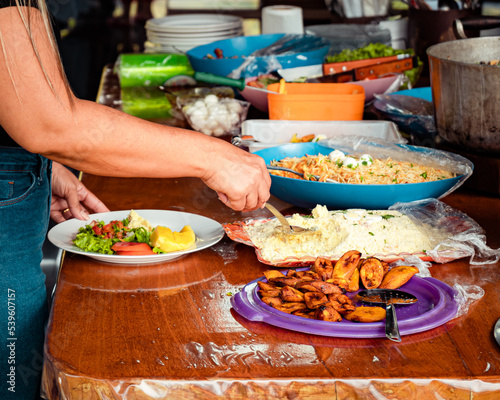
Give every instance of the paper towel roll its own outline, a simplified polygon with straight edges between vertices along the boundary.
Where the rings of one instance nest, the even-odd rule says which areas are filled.
[[[282,5],[277,5],[273,6],[262,7],[262,34],[281,33],[303,34],[304,32],[302,12],[302,8],[294,6]]]

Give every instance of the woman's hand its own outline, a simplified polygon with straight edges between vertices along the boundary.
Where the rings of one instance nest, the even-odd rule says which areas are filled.
[[[218,153],[213,158],[208,169],[209,173],[202,178],[205,184],[217,192],[220,200],[229,207],[237,211],[241,211],[245,212],[264,207],[265,202],[269,199],[270,195],[271,178],[265,164],[264,160],[260,157],[247,152],[227,143],[224,150],[218,148]]]
[[[65,167],[57,162],[53,162],[52,167],[52,199],[51,204],[50,217],[57,223],[63,222],[73,217],[78,219],[89,220],[87,209],[96,212],[109,212],[110,210],[91,192],[78,180],[74,174]]]

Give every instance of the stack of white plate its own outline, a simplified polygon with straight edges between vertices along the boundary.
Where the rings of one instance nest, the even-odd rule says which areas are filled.
[[[145,52],[150,53],[167,52],[180,53],[184,53],[193,48],[198,46],[220,40],[227,39],[243,35],[243,19],[237,16],[213,14],[180,14],[166,17],[150,19],[145,24],[147,39],[145,43]]]

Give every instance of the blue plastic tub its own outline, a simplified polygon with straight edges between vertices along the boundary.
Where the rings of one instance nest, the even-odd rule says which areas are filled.
[[[221,76],[226,76],[241,65],[251,53],[257,50],[267,47],[282,38],[285,34],[267,34],[254,36],[243,36],[214,42],[196,47],[188,51],[187,55],[192,66],[195,71],[209,73]],[[280,68],[289,68],[323,63],[329,48],[329,42],[323,38],[309,35],[292,35],[289,44],[290,50],[281,54],[257,57],[241,71],[240,77],[248,77],[257,76]],[[215,49],[220,49],[224,57],[220,59],[207,57],[207,55],[215,56]]]

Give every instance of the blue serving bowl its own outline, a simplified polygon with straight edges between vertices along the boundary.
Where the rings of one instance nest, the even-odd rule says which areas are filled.
[[[309,181],[278,176],[271,174],[272,181],[271,194],[284,201],[295,206],[311,209],[318,205],[325,205],[329,210],[354,208],[371,209],[386,209],[398,202],[408,202],[430,198],[439,198],[465,178],[461,175],[453,178],[437,181],[409,184],[349,184]],[[288,144],[260,150],[254,153],[262,157],[268,166],[272,160],[280,160],[287,157],[301,157],[307,155],[329,154],[334,149],[315,143],[300,143],[296,144]],[[431,156],[435,153],[446,153],[441,151],[429,148],[406,145],[400,145],[411,151]]]
[[[245,61],[245,57],[260,49],[267,47],[282,38],[285,34],[268,34],[253,36],[244,36],[217,41],[196,47],[188,51],[187,55],[193,69],[198,72],[203,72],[221,76],[226,76],[241,65]],[[288,51],[274,56],[267,56],[257,57],[241,71],[240,78],[256,76],[282,68],[289,68],[323,63],[329,48],[329,42],[323,38],[309,35],[293,35],[287,44],[292,48]],[[215,49],[221,49],[225,58],[217,59],[206,58],[208,54],[215,56]],[[277,60],[281,66],[276,65]]]

